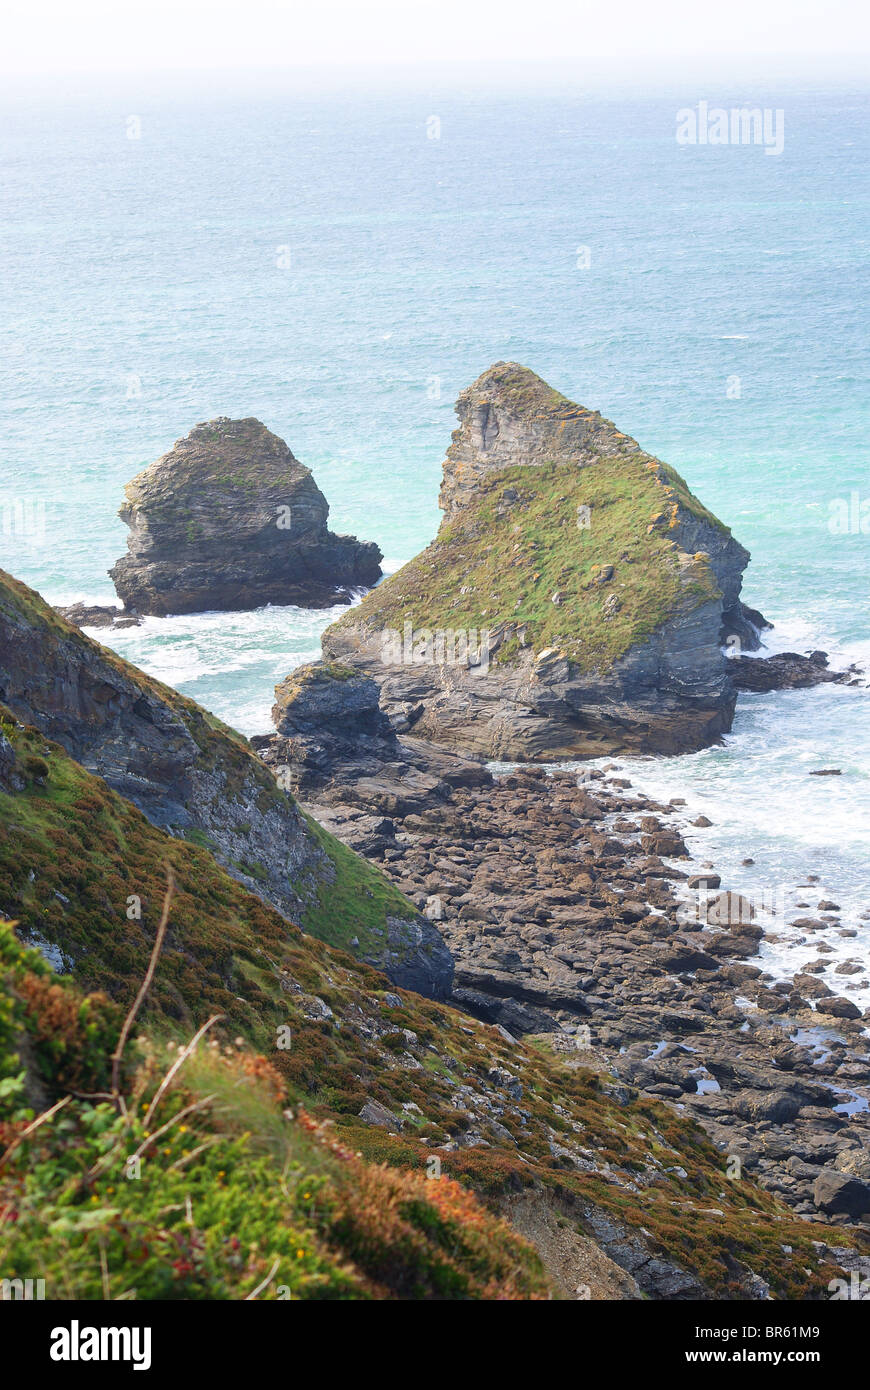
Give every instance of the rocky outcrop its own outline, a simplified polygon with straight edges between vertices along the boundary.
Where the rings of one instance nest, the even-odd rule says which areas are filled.
[[[117,630],[142,625],[142,615],[131,615],[115,605],[90,605],[80,602],[66,607],[56,607],[55,611],[68,621],[78,627],[108,628]]]
[[[307,1172],[340,1172],[336,1187],[319,1185],[315,1283],[298,1289],[313,1296],[508,1298],[548,1295],[530,1251],[491,1226],[481,1205],[503,1212],[537,1247],[559,1295],[573,1298],[823,1298],[829,1279],[856,1253],[834,1250],[834,1269],[821,1237],[846,1239],[814,1207],[814,1225],[793,1221],[758,1190],[750,1172],[735,1184],[688,1114],[671,1111],[650,1091],[640,1097],[571,1036],[523,1041],[440,1004],[389,988],[371,969],[303,934],[232,881],[206,854],[165,834],[33,728],[23,728],[1,710],[0,778],[11,754],[16,790],[0,797],[0,912],[35,949],[24,953],[9,924],[0,920],[0,1073],[23,1080],[2,1098],[5,1136],[27,1136],[22,1102],[46,1113],[54,1101],[66,1107],[64,1121],[42,1127],[40,1163],[13,1141],[0,1164],[0,1202],[15,1211],[19,1254],[50,1270],[57,1241],[51,1223],[78,1172],[94,1190],[90,1210],[111,1199],[110,1218],[134,1221],[143,1240],[161,1242],[166,1211],[155,1209],[152,1234],[130,1185],[114,1176],[133,1142],[155,1136],[142,1105],[195,1029],[210,1028],[209,1091],[176,1066],[163,1115],[188,1115],[187,1134],[148,1149],[150,1181],[177,1181],[180,1155],[196,1178],[228,1180],[211,1212],[195,1192],[201,1238],[220,1244],[229,1200],[240,1247],[257,1254],[258,1268],[228,1287],[239,1261],[223,1262],[212,1285],[176,1282],[174,1297],[245,1297],[288,1247],[280,1200],[281,1181],[310,1206]],[[169,928],[121,1075],[127,1113],[94,1135],[92,1093],[105,1087],[120,1021],[141,986],[164,897],[166,862],[176,874]],[[112,1278],[142,1301],[165,1294],[165,1281],[138,1258],[112,1257]],[[63,1271],[63,1290],[87,1298],[101,1296],[100,1271],[84,1256]],[[699,1056],[679,1047],[662,1064],[687,1081],[698,1070]],[[245,1189],[280,1197],[251,1209]],[[130,886],[137,891],[141,917],[124,910]],[[730,1055],[740,1057],[753,1038],[741,1032]],[[102,1171],[88,1170],[82,1146],[87,1142]],[[201,1174],[194,1166],[204,1150],[212,1156]],[[333,1250],[337,1281],[323,1259]]]
[[[376,545],[333,533],[327,529],[328,505],[309,471],[293,455],[287,445],[255,419],[232,420],[222,417],[199,425],[129,483],[119,515],[129,527],[128,553],[109,571],[120,598],[131,613],[160,615],[218,610],[246,610],[269,604],[294,604],[322,608],[350,598],[355,590],[374,584],[380,576],[381,553]]]
[[[151,679],[62,620],[39,596],[0,571],[0,701],[19,719],[61,745],[75,760],[134,804],[154,824],[206,848],[238,881],[299,925],[344,945],[341,936],[329,934],[357,921],[349,948],[408,988],[440,998],[450,991],[452,960],[436,928],[366,865],[306,818],[289,793],[255,755],[246,741],[189,700]]]
[[[252,738],[251,744],[278,776],[288,777],[297,795],[319,807],[337,804],[362,807],[379,821],[379,833],[383,833],[383,817],[409,814],[448,794],[453,787],[491,785],[492,777],[481,765],[412,738],[399,739],[391,723],[379,704],[379,688],[374,680],[350,668],[326,663],[300,667],[276,687],[276,703],[272,710],[277,734]]]
[[[762,618],[740,602],[742,576],[749,557],[728,530],[694,498],[681,478],[596,413],[576,406],[522,366],[501,362],[480,377],[458,400],[459,428],[448,451],[441,494],[444,519],[434,543],[326,631],[323,641],[325,659],[362,669],[379,683],[382,705],[405,728],[412,712],[415,734],[480,757],[522,760],[585,757],[613,751],[684,752],[715,742],[730,726],[737,694],[722,644],[755,650]]]
[[[855,666],[841,672],[829,670],[827,652],[814,651],[806,655],[790,652],[778,653],[766,658],[737,656],[732,659],[730,670],[734,683],[739,690],[758,692],[785,689],[801,689],[828,683],[860,683],[860,673]]]

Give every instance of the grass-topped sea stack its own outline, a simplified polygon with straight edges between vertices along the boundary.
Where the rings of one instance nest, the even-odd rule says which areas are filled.
[[[623,750],[675,753],[707,746],[730,727],[736,697],[721,644],[736,635],[745,649],[758,647],[755,629],[739,598],[748,553],[696,498],[678,475],[599,415],[573,403],[521,365],[499,362],[458,397],[459,425],[447,454],[440,501],[445,517],[433,543],[326,631],[324,656],[362,666],[379,680],[386,709],[423,708],[414,732],[488,757],[523,758],[585,756]]]
[[[380,576],[381,553],[376,545],[327,530],[328,504],[309,471],[295,458],[286,444],[255,419],[232,420],[222,417],[199,425],[128,484],[120,514],[130,529],[128,552],[109,572],[128,611],[149,615],[252,609],[269,603],[321,607],[349,599],[353,590],[374,584]]]

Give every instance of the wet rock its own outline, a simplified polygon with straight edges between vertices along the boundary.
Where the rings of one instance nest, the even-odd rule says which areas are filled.
[[[68,621],[81,628],[89,627],[122,629],[140,625],[142,621],[141,615],[132,614],[116,606],[89,605],[79,602],[67,607],[58,607],[54,610]]]
[[[721,879],[720,875],[714,872],[703,872],[695,875],[690,875],[687,881],[687,886],[691,889],[706,888],[715,889],[721,886]]]
[[[843,683],[850,678],[850,672],[834,672],[829,670],[827,654],[823,652],[815,652],[808,656],[786,651],[764,658],[740,656],[731,659],[732,679],[739,690],[762,692],[774,690],[804,688],[824,683]]]

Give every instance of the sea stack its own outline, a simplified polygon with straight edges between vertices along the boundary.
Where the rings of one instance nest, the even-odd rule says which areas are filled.
[[[624,752],[679,754],[716,742],[730,727],[737,696],[726,654],[757,649],[764,619],[741,604],[741,582],[750,555],[690,491],[682,478],[596,412],[577,406],[522,365],[498,362],[461,395],[456,406],[459,422],[444,464],[440,503],[445,515],[434,542],[327,630],[323,639],[324,658],[361,668],[378,680],[383,707],[399,721],[415,710],[414,734],[481,757],[512,760],[584,757]]]
[[[129,527],[128,552],[109,572],[128,613],[162,615],[218,610],[241,611],[273,603],[322,608],[350,598],[354,590],[374,584],[380,577],[381,552],[376,545],[327,530],[328,504],[309,471],[293,455],[287,444],[254,418],[237,420],[221,417],[199,425],[127,484],[120,515]]]

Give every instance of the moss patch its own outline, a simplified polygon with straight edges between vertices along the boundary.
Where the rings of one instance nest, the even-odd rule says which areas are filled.
[[[484,479],[471,505],[443,523],[435,542],[340,618],[330,632],[362,625],[368,630],[401,629],[408,620],[415,630],[475,629],[492,631],[506,623],[518,631],[498,648],[497,662],[514,659],[522,639],[537,651],[556,646],[583,671],[605,669],[676,614],[720,596],[708,559],[698,555],[689,568],[680,565],[671,535],[683,509],[727,531],[692,495],[678,474],[661,464],[621,455],[581,467],[567,462],[510,468]]]
[[[316,902],[306,907],[300,921],[305,931],[332,945],[366,954],[370,951],[383,951],[386,937],[386,920],[388,916],[409,920],[413,910],[407,900],[377,868],[330,835],[311,817],[305,816],[311,833],[323,850],[333,870],[334,878],[316,885]],[[352,948],[350,943],[356,936],[360,945]]]

